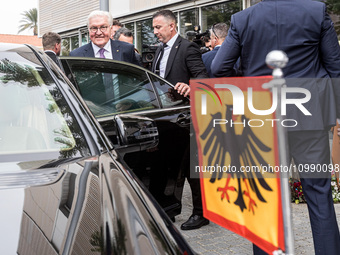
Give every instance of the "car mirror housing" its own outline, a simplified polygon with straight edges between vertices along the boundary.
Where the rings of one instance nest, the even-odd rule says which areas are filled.
[[[115,116],[115,120],[116,124],[118,140],[119,141],[118,145],[115,149],[124,154],[130,152],[141,151],[154,148],[158,145],[159,138],[158,134],[158,130],[154,120],[146,117],[138,116],[130,114],[120,114]]]

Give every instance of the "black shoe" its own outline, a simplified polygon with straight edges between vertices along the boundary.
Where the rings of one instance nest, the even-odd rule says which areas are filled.
[[[192,215],[188,220],[181,225],[181,229],[184,230],[190,230],[197,229],[201,228],[201,227],[209,224],[209,220],[208,220],[202,216],[198,215]]]

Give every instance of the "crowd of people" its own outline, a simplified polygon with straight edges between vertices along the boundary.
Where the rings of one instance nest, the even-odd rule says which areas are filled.
[[[229,28],[225,23],[214,24],[210,30],[210,45],[212,50],[202,55],[198,45],[182,37],[177,31],[177,19],[170,9],[158,11],[152,16],[154,33],[160,43],[152,65],[152,71],[175,85],[175,90],[182,95],[188,96],[190,92],[189,79],[194,78],[225,77],[238,75],[249,76],[271,75],[272,70],[266,66],[265,60],[267,53],[273,50],[283,50],[288,56],[290,60],[284,71],[285,76],[291,78],[328,78],[326,88],[318,88],[311,91],[312,95],[311,100],[319,116],[303,117],[301,112],[291,112],[289,117],[312,123],[307,129],[304,125],[288,132],[288,141],[290,157],[297,165],[316,164],[330,164],[329,128],[336,125],[336,119],[340,117],[340,86],[330,79],[340,77],[340,49],[335,29],[323,3],[309,0],[289,1],[265,0],[232,16]],[[330,176],[311,176],[307,171],[301,174],[301,182],[306,197],[314,242],[315,254],[340,254],[340,236],[331,193]],[[70,56],[81,56],[114,59],[141,65],[140,53],[133,47],[133,33],[116,20],[113,20],[109,12],[95,11],[88,16],[88,28],[91,42],[70,52]],[[181,225],[181,229],[186,230],[196,229],[209,224],[203,213],[199,178],[190,178],[189,167],[186,176],[192,191],[193,212],[189,219]],[[61,38],[56,33],[48,33],[43,36],[44,51],[58,64],[55,57],[59,55]],[[254,254],[266,254],[261,249],[254,245]],[[321,125],[313,125],[321,120]]]

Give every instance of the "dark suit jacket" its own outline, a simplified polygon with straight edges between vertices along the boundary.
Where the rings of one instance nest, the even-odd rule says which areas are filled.
[[[214,58],[220,47],[215,47],[214,49],[210,51],[205,53],[202,55],[202,59],[207,71],[210,78],[212,78],[214,77],[211,71],[211,64]]]
[[[241,58],[241,70],[245,76],[253,76],[272,75],[272,70],[267,67],[265,61],[266,55],[273,50],[282,50],[288,55],[289,61],[283,72],[286,78],[294,77],[301,78],[340,78],[340,49],[336,33],[329,15],[327,15],[324,3],[308,0],[263,0],[263,1],[232,16],[228,35],[211,65],[212,72],[216,77],[231,76],[234,65],[239,57]],[[335,82],[333,87],[330,81],[322,80],[320,84],[314,80],[309,84],[303,81],[303,86],[311,91],[312,99],[303,105],[312,113],[312,116],[305,116],[294,106],[287,109],[287,118],[299,119],[299,126],[288,130],[318,130],[325,129],[335,124],[336,114],[340,118],[340,82]],[[294,84],[288,85],[294,87],[298,86],[295,79]],[[334,95],[339,101],[335,102]]]
[[[174,85],[178,82],[183,82],[189,84],[190,78],[209,78],[205,67],[202,61],[201,54],[198,45],[185,39],[180,36],[179,35],[171,49],[167,63],[164,78],[168,81]],[[155,71],[155,67],[156,61],[160,52],[160,46],[156,51],[154,61],[152,67],[153,72]]]
[[[110,39],[111,43],[111,47],[112,55],[113,59],[116,60],[128,62],[134,64],[139,65],[138,60],[137,60],[135,55],[134,46],[131,44],[124,42]],[[69,56],[88,57],[95,57],[95,54],[91,43],[89,43],[85,45],[70,52]]]
[[[139,53],[135,52],[135,55],[139,65],[142,66],[143,65],[142,61],[142,57]]]
[[[62,71],[64,71],[60,61],[56,55],[56,54],[50,51],[45,51],[46,54],[57,64]]]

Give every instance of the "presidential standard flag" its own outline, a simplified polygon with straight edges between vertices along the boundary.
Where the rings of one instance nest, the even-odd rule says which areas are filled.
[[[279,122],[275,115],[272,93],[268,90],[262,88],[262,84],[269,82],[273,77],[256,77],[242,78],[235,77],[229,78],[190,80],[191,92],[191,111],[198,151],[198,165],[191,166],[192,171],[200,172],[204,217],[246,238],[270,254],[278,250],[285,250],[284,234],[279,173],[280,167],[277,140],[276,125],[285,125],[285,121]]]

